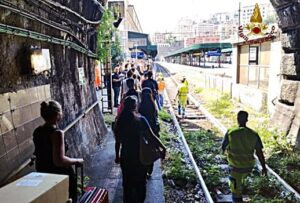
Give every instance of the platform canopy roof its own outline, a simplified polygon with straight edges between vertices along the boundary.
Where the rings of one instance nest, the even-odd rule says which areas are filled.
[[[203,43],[199,44],[195,44],[190,46],[176,51],[166,56],[166,57],[170,57],[175,56],[186,53],[195,53],[204,51],[204,52],[212,50],[221,49],[227,49],[232,48],[232,44],[230,43]]]
[[[149,55],[153,58],[155,58],[157,54],[157,47],[156,45],[152,45],[148,34],[142,33],[128,31],[129,48],[130,50],[137,49],[142,50],[145,54]]]

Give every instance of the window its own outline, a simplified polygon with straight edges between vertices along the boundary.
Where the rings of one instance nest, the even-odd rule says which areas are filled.
[[[258,55],[259,47],[257,46],[249,46],[249,65],[258,65]]]

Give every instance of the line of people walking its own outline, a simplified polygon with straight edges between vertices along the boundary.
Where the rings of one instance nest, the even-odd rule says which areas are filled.
[[[163,154],[165,154],[166,149],[159,139],[159,135],[160,127],[158,117],[158,111],[163,107],[163,100],[158,101],[159,90],[159,86],[156,80],[154,80],[150,65],[147,65],[146,70],[137,70],[133,64],[131,64],[131,70],[126,69],[130,65],[125,65],[125,68],[123,72],[117,66],[113,78],[118,79],[120,89],[120,96],[118,93],[118,88],[115,92],[114,99],[117,110],[116,122],[114,126],[115,141],[115,162],[120,164],[122,172],[123,186],[123,203],[143,203],[146,197],[146,185],[147,179],[151,178],[153,170],[153,163],[146,165],[142,163],[140,155],[140,145],[141,133],[148,132],[146,133],[161,149]],[[126,75],[126,77],[121,80],[120,74]]]
[[[127,82],[129,79],[133,79],[134,83],[133,88],[139,94],[138,99],[140,99],[140,95],[143,88],[147,87],[152,90],[153,98],[156,103],[158,109],[161,110],[163,106],[163,93],[165,86],[163,75],[161,74],[157,76],[157,80],[154,79],[152,69],[150,64],[148,64],[144,67],[145,66],[135,65],[133,62],[132,64],[126,63],[123,69],[122,65],[118,65],[114,68],[114,72],[112,76],[112,86],[114,94],[113,97],[114,108],[118,108],[122,100],[129,89]]]

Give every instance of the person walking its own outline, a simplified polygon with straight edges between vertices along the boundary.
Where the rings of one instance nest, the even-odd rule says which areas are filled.
[[[185,116],[185,109],[187,104],[188,94],[188,85],[186,84],[189,84],[185,82],[186,80],[184,77],[181,81],[181,83],[178,88],[178,92],[177,93],[176,98],[178,98],[178,115],[182,115],[183,119]]]
[[[139,113],[146,118],[154,134],[158,137],[159,137],[160,125],[159,126],[158,115],[158,111],[152,94],[152,90],[151,89],[146,87],[147,88],[143,88],[141,95],[141,102],[138,109]],[[149,165],[147,173],[147,178],[150,178],[153,171],[153,164],[152,164],[150,165]]]
[[[148,77],[144,80],[143,81],[141,87],[142,85],[142,89],[146,87],[150,88],[152,91],[153,97],[154,99],[157,103],[159,110],[160,108],[158,101],[158,86],[157,81],[153,79],[153,73],[152,71],[148,71],[147,76]]]
[[[127,71],[126,79],[122,80],[121,85],[121,99],[125,98],[124,97],[124,96],[129,89],[127,83],[127,81],[128,79],[132,79],[133,73],[130,69],[129,71]]]
[[[248,120],[248,113],[245,111],[238,111],[237,117],[238,127],[229,129],[225,135],[223,140],[222,147],[223,153],[227,150],[227,158],[230,168],[230,172],[229,183],[232,194],[232,202],[242,202],[242,186],[244,178],[251,172],[255,164],[254,152],[255,152],[261,164],[262,168],[262,175],[267,175],[267,171],[265,163],[265,160],[262,149],[263,149],[263,145],[261,140],[258,134],[253,130],[247,127],[246,124]]]
[[[123,79],[120,74],[119,69],[119,67],[115,67],[114,72],[114,74],[112,76],[112,86],[114,93],[114,107],[118,107],[119,102],[119,98],[120,92],[121,82]]]
[[[72,200],[72,202],[77,202],[77,192],[76,183],[77,179],[71,165],[81,166],[84,161],[82,158],[71,158],[65,155],[66,149],[64,139],[64,132],[58,128],[58,123],[62,117],[62,110],[61,106],[58,102],[54,101],[50,101],[48,102],[42,102],[40,110],[42,119],[44,119],[45,123],[34,130],[33,136],[33,140],[35,148],[34,154],[36,158],[35,162],[36,170],[37,172],[58,174],[67,175],[69,176],[69,196]]]
[[[166,86],[165,84],[164,77],[161,75],[160,74],[157,80],[158,86],[158,100],[160,108],[163,108],[164,100],[164,91]]]
[[[124,99],[129,96],[136,96],[137,100],[138,98],[138,103],[139,105],[140,98],[139,93],[135,90],[134,85],[134,79],[132,78],[127,78],[126,81],[126,86],[128,87],[128,91],[124,94],[122,99],[121,100],[120,104],[117,110],[117,118],[118,118],[122,111],[124,106]]]
[[[116,154],[115,162],[120,163],[122,172],[123,188],[123,203],[143,203],[145,199],[146,195],[146,182],[147,166],[143,165],[139,159],[140,143],[140,138],[142,131],[147,131],[152,133],[151,129],[147,122],[147,120],[138,113],[137,108],[138,103],[136,96],[127,96],[124,101],[124,107],[115,125],[114,132],[116,141],[115,146],[115,156]],[[155,137],[153,136],[153,137],[155,141]]]

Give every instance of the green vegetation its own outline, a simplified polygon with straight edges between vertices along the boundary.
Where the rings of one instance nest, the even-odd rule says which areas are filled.
[[[208,106],[209,111],[213,113],[214,114],[224,117],[231,117],[233,109],[234,108],[232,103],[230,99],[230,95],[226,93],[227,94],[221,94],[221,96],[214,100],[213,100],[207,104]]]
[[[82,188],[81,185],[82,187],[81,176],[78,176],[77,179],[77,192],[78,194],[82,192],[81,189]],[[83,182],[83,188],[87,187],[88,183],[90,179],[88,176],[84,176],[83,179],[84,179]]]
[[[296,190],[299,192],[300,190],[300,170],[299,172],[300,166],[300,151],[298,150],[299,151],[282,152],[276,153],[278,154],[273,154],[268,160],[268,164],[284,179]]]
[[[166,177],[173,180],[175,184],[181,186],[185,186],[187,183],[196,184],[196,175],[193,169],[187,167],[186,163],[184,161],[183,155],[181,151],[170,150],[171,147],[172,149],[172,144],[177,143],[179,138],[175,135],[170,133],[169,124],[168,124],[171,120],[171,115],[166,111],[160,111],[160,116],[161,120],[163,120],[167,122],[168,123],[162,122],[160,123],[161,129],[160,134],[160,138],[163,143],[167,148],[168,150],[166,158],[163,163],[163,168],[165,172]]]
[[[121,47],[120,38],[117,34],[117,30],[113,25],[113,21],[117,20],[112,11],[108,9],[107,8],[103,14],[102,20],[99,27],[98,31],[97,42],[97,54],[99,58],[100,62],[105,64],[109,62],[110,58],[114,64],[116,61],[120,61],[123,57]],[[114,37],[115,35],[114,40],[113,39],[113,35]]]
[[[183,154],[180,152],[171,150],[171,151],[167,152],[169,153],[169,156],[167,158],[167,164],[165,169],[165,173],[167,177],[172,177],[172,178],[177,185],[185,185],[189,182],[190,183],[196,184],[196,175],[193,169],[187,168],[187,166],[188,165],[184,164]]]
[[[250,202],[261,203],[266,203],[264,202],[273,203],[278,203],[282,202],[289,203],[294,203],[298,201],[295,198],[292,194],[287,194],[284,192],[282,192],[282,188],[280,184],[276,181],[274,177],[267,176],[265,177],[260,176],[259,172],[257,169],[245,179],[244,188],[244,192],[252,197]]]
[[[172,121],[172,117],[167,111],[163,109],[164,110],[159,111],[158,113],[159,119],[160,119],[167,122],[171,122]]]
[[[219,164],[223,164],[226,163],[223,158],[225,158],[220,156],[220,145],[215,143],[220,143],[220,138],[216,137],[215,133],[210,131],[206,131],[201,129],[196,132],[189,132],[184,134],[188,143],[195,159],[195,160],[201,168],[201,172],[210,191],[214,191],[214,189],[219,187],[223,187],[225,185],[220,184],[220,180],[224,177],[224,172],[219,168]],[[216,157],[220,157],[217,160]]]
[[[220,138],[217,137],[214,132],[202,130],[197,131],[199,132],[185,133],[185,136],[190,147],[194,157],[196,161],[201,167],[202,171],[201,172],[210,191],[214,191],[217,187],[220,191],[221,190],[228,187],[227,182],[223,181],[229,176],[227,170],[221,168],[219,165],[226,164],[225,157],[220,155],[220,149],[218,144],[215,143],[220,143]],[[267,202],[274,203],[279,202],[297,202],[291,194],[287,194],[283,193],[280,185],[274,178],[269,176],[265,177],[260,176],[259,172],[260,171],[256,170],[248,176],[245,181],[244,188],[244,194],[250,195],[251,201],[249,202]]]
[[[300,190],[300,169],[299,165],[295,165],[298,167],[292,167],[290,166],[296,163],[300,163],[300,158],[299,151],[294,151],[288,140],[284,134],[280,131],[271,126],[269,122],[269,116],[265,113],[259,113],[237,102],[232,99],[230,99],[229,95],[224,94],[217,90],[213,89],[204,89],[200,95],[203,100],[206,108],[228,128],[232,127],[237,125],[236,116],[237,112],[242,109],[249,112],[249,119],[248,126],[258,132],[258,133],[261,138],[264,145],[264,149],[267,160],[267,164],[272,168],[295,189],[299,192]]]
[[[203,88],[199,87],[198,87],[194,89],[194,93],[196,94],[200,94],[203,90]]]
[[[115,121],[115,115],[109,114],[104,114],[103,117],[104,117],[104,121],[107,125],[111,126],[114,121]]]
[[[209,91],[205,89],[203,91],[199,91],[205,105],[214,116],[220,119],[227,128],[237,125],[236,120],[236,115],[238,111],[242,109],[249,112],[249,119],[248,126],[258,132],[264,144],[268,164],[282,177],[290,183],[295,189],[299,191],[300,181],[300,158],[299,151],[294,151],[283,133],[278,130],[271,127],[268,115],[256,112],[251,109],[246,107],[231,99],[229,95],[223,94],[215,89]],[[218,131],[206,131],[201,129],[196,132],[186,132],[185,135],[195,159],[199,166],[201,166],[201,172],[210,191],[215,191],[215,189],[228,191],[228,186],[227,182],[228,172],[224,169],[222,169],[222,165],[226,163],[225,157],[221,155],[220,147],[222,135],[215,133]],[[261,203],[277,203],[286,202],[288,203],[297,202],[293,196],[282,191],[281,185],[270,175],[266,177],[260,176],[257,168],[245,179],[245,184],[244,193],[249,195],[251,199],[250,202]],[[168,176],[173,176],[181,180],[186,176],[190,179],[189,172],[183,171],[183,160],[180,152],[170,151],[167,158],[170,162],[164,166]],[[162,129],[161,138],[166,145],[178,138]]]

